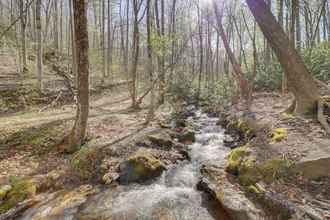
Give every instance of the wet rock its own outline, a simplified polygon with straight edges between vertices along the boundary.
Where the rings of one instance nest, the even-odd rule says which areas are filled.
[[[156,177],[160,176],[162,172],[166,169],[164,164],[159,160],[151,153],[144,148],[140,148],[137,152],[132,155],[125,161],[121,163],[119,167],[120,171],[120,175],[119,180],[121,184],[128,184],[132,182],[143,182]]]
[[[203,178],[198,185],[198,189],[206,192],[212,195],[223,207],[227,212],[231,219],[236,220],[248,220],[265,219],[264,214],[261,210],[256,207],[245,195],[239,188],[229,181],[223,169],[212,167],[203,167],[202,170]]]
[[[195,132],[192,130],[187,128],[185,129],[181,132],[179,133],[177,137],[179,141],[179,142],[183,143],[188,144],[195,142]]]
[[[159,147],[163,149],[167,149],[168,150],[172,148],[173,144],[173,142],[170,135],[166,132],[158,132],[160,133],[152,134],[147,136],[148,140],[150,140],[152,144],[153,145],[157,145],[155,146]]]
[[[228,118],[227,120],[228,114],[226,113],[220,113],[219,115],[219,119],[216,124],[217,125],[224,127],[226,127],[229,122]]]
[[[87,201],[88,197],[98,192],[98,189],[94,188],[90,185],[83,185],[78,188],[74,190],[70,191],[61,191],[54,193],[50,194],[46,194],[44,199],[42,203],[40,203],[29,209],[23,214],[21,219],[29,219],[33,220],[42,219],[93,219],[91,218],[75,218],[79,209],[79,207]]]
[[[232,149],[238,146],[239,144],[239,136],[237,135],[225,135],[223,142],[225,146],[230,148]]]
[[[92,196],[88,199],[86,203],[83,204],[80,208],[80,210],[76,218],[78,220],[101,220],[106,219],[111,220],[112,218],[112,195],[111,190],[107,190],[103,192]]]
[[[190,155],[188,151],[189,150],[183,149],[181,150],[179,150],[179,154],[182,156],[182,160],[186,160],[190,161],[191,159]]]

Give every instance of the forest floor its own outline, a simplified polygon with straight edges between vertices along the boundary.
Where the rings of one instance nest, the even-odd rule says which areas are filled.
[[[60,184],[79,184],[79,179],[70,173],[72,173],[70,162],[72,156],[64,154],[60,148],[61,140],[69,133],[72,128],[76,111],[75,105],[72,101],[66,104],[61,102],[54,105],[49,104],[57,97],[43,97],[48,99],[47,103],[37,104],[26,103],[23,107],[8,109],[1,108],[9,103],[5,101],[13,94],[7,92],[12,90],[16,92],[23,85],[29,88],[34,88],[37,82],[36,77],[32,74],[34,69],[31,69],[29,75],[25,75],[24,79],[17,74],[16,62],[13,55],[6,52],[0,54],[0,77],[1,81],[0,88],[0,93],[5,97],[0,97],[0,101],[4,101],[0,107],[0,185],[6,184],[11,177],[23,178],[46,174],[55,171],[62,174]],[[146,107],[142,103],[140,111],[133,111],[130,108],[131,102],[130,97],[125,84],[117,87],[105,88],[98,92],[91,95],[90,112],[87,131],[88,137],[88,144],[95,146],[100,144],[107,145],[135,134],[146,128],[143,125],[147,111]],[[45,65],[45,76],[44,81],[46,89],[63,89],[63,80],[50,71],[50,67]],[[148,130],[153,128],[152,123]],[[94,84],[97,79],[93,78]],[[9,102],[16,102],[16,99]]]
[[[54,169],[59,169],[68,165],[68,157],[52,147],[68,133],[73,124],[75,112],[74,105],[67,105],[54,109],[50,109],[42,112],[34,111],[14,114],[10,116],[0,117],[1,142],[0,149],[0,183],[4,183],[9,175],[22,177],[26,176],[35,175],[39,173],[47,173]],[[88,135],[95,143],[107,143],[120,138],[138,129],[144,121],[144,117],[145,111],[136,112],[130,111],[130,100],[127,96],[127,94],[116,96],[106,93],[103,97],[96,100],[91,103],[91,108],[88,129]]]

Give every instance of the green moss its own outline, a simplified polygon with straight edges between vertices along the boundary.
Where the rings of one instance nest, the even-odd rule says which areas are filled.
[[[160,160],[159,160],[155,157],[149,152],[143,149],[140,149],[126,160],[122,165],[123,169],[121,171],[122,173],[120,178],[124,181],[131,182],[138,182],[146,180],[160,175],[165,168],[165,167]]]
[[[85,146],[86,147],[83,147],[78,151],[74,154],[71,160],[71,167],[77,172],[80,177],[84,179],[88,179],[92,178],[95,174],[99,164],[101,160],[101,156],[98,151],[97,149],[98,148]]]
[[[288,136],[288,133],[286,128],[277,128],[273,130],[271,134],[271,144],[274,144],[280,142]]]
[[[285,119],[294,119],[295,118],[294,115],[286,112],[284,112],[283,114],[282,112],[282,117]]]
[[[12,186],[8,185],[2,185],[4,186],[0,186],[0,200],[3,200],[6,196],[8,192],[12,189]]]
[[[2,204],[0,206],[0,214],[5,212],[12,208],[17,204],[34,195],[35,195],[37,188],[35,182],[32,180],[11,180],[11,185],[12,189],[7,193]]]
[[[259,167],[259,171],[263,177],[264,182],[269,183],[273,182],[274,180],[275,179],[283,177],[287,172],[290,166],[290,162],[288,160],[280,159],[273,159],[267,161],[260,166]]]
[[[242,147],[237,148],[233,150],[232,150],[227,159],[227,163],[226,170],[229,172],[233,174],[237,174],[242,161],[244,158],[245,157],[249,155],[250,153],[247,147],[246,146],[242,146]]]
[[[256,185],[251,185],[249,186],[248,187],[248,191],[251,193],[258,195],[262,193],[263,192],[259,190],[258,187],[254,186]]]
[[[279,158],[269,160],[258,164],[256,158],[252,156],[247,146],[245,146],[232,150],[227,159],[226,171],[237,176],[240,183],[245,186],[255,185],[257,182],[262,180],[263,182],[270,183],[274,181],[275,179],[283,177],[287,172],[290,165],[289,161],[282,159],[277,159]]]
[[[137,170],[143,172],[143,171],[145,168],[146,165],[149,169],[154,170],[161,166],[162,165],[161,162],[152,155],[144,151],[138,151],[136,154],[128,158],[128,161],[137,165]]]
[[[256,164],[256,160],[254,157],[250,157],[241,162],[241,163],[238,170],[238,178],[241,184],[245,186],[252,185],[256,183],[260,180],[260,173],[258,172],[258,168]]]

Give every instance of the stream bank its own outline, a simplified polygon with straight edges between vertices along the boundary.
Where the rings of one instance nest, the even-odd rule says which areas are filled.
[[[121,161],[117,161],[115,170],[109,170],[108,181],[109,186],[86,184],[71,190],[61,190],[53,193],[49,192],[34,194],[39,190],[39,186],[31,182],[31,195],[35,195],[19,204],[0,217],[5,219],[5,215],[13,211],[18,212],[13,215],[6,215],[16,219],[141,219],[211,219],[229,219],[222,207],[212,199],[210,195],[198,190],[196,186],[201,178],[200,168],[202,164],[222,161],[228,149],[222,147],[223,131],[220,127],[215,125],[217,118],[210,118],[198,112],[196,116],[184,121],[185,126],[179,125],[172,129],[151,130],[129,140],[125,143],[121,142],[115,149],[122,149],[123,144],[135,145]],[[85,169],[89,159],[97,158],[92,150],[84,149],[70,159],[76,166]],[[85,165],[75,162],[77,158],[83,159]],[[83,173],[82,177],[88,177],[92,170]],[[112,147],[112,155],[120,153]],[[31,204],[21,205],[30,200],[34,200]],[[12,195],[11,188],[8,195]]]
[[[242,104],[233,105],[222,112],[218,124],[222,125],[232,137],[225,141],[226,145],[233,149],[227,157],[226,169],[226,175],[233,179],[248,197],[252,201],[264,210],[268,219],[298,219],[321,220],[330,218],[329,173],[324,167],[329,167],[330,149],[330,140],[315,119],[308,119],[283,113],[292,100],[274,93],[257,93],[254,98],[250,113],[246,113]],[[210,168],[206,173],[214,179],[223,177],[222,172]],[[215,186],[222,187],[223,182],[214,180]]]

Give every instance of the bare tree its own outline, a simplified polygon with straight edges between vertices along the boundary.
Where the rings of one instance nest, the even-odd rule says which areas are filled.
[[[68,144],[65,150],[69,153],[76,151],[84,142],[86,133],[88,116],[89,114],[89,62],[88,53],[89,43],[88,39],[87,16],[87,6],[84,0],[74,0],[73,3],[74,19],[75,41],[77,53],[78,84],[77,105],[77,109],[75,123],[70,135]]]
[[[36,28],[37,46],[37,70],[38,84],[38,88],[41,93],[43,90],[43,74],[42,47],[43,42],[42,39],[42,32],[41,13],[41,0],[37,0],[36,3],[36,9],[35,7],[36,14]]]
[[[316,106],[319,96],[317,87],[312,77],[309,73],[302,59],[297,52],[279,24],[274,17],[263,0],[246,0],[247,3],[261,30],[268,41],[279,60],[286,74],[288,83],[289,89],[294,95],[296,100],[295,112],[299,114],[305,114],[310,113],[316,110]]]

